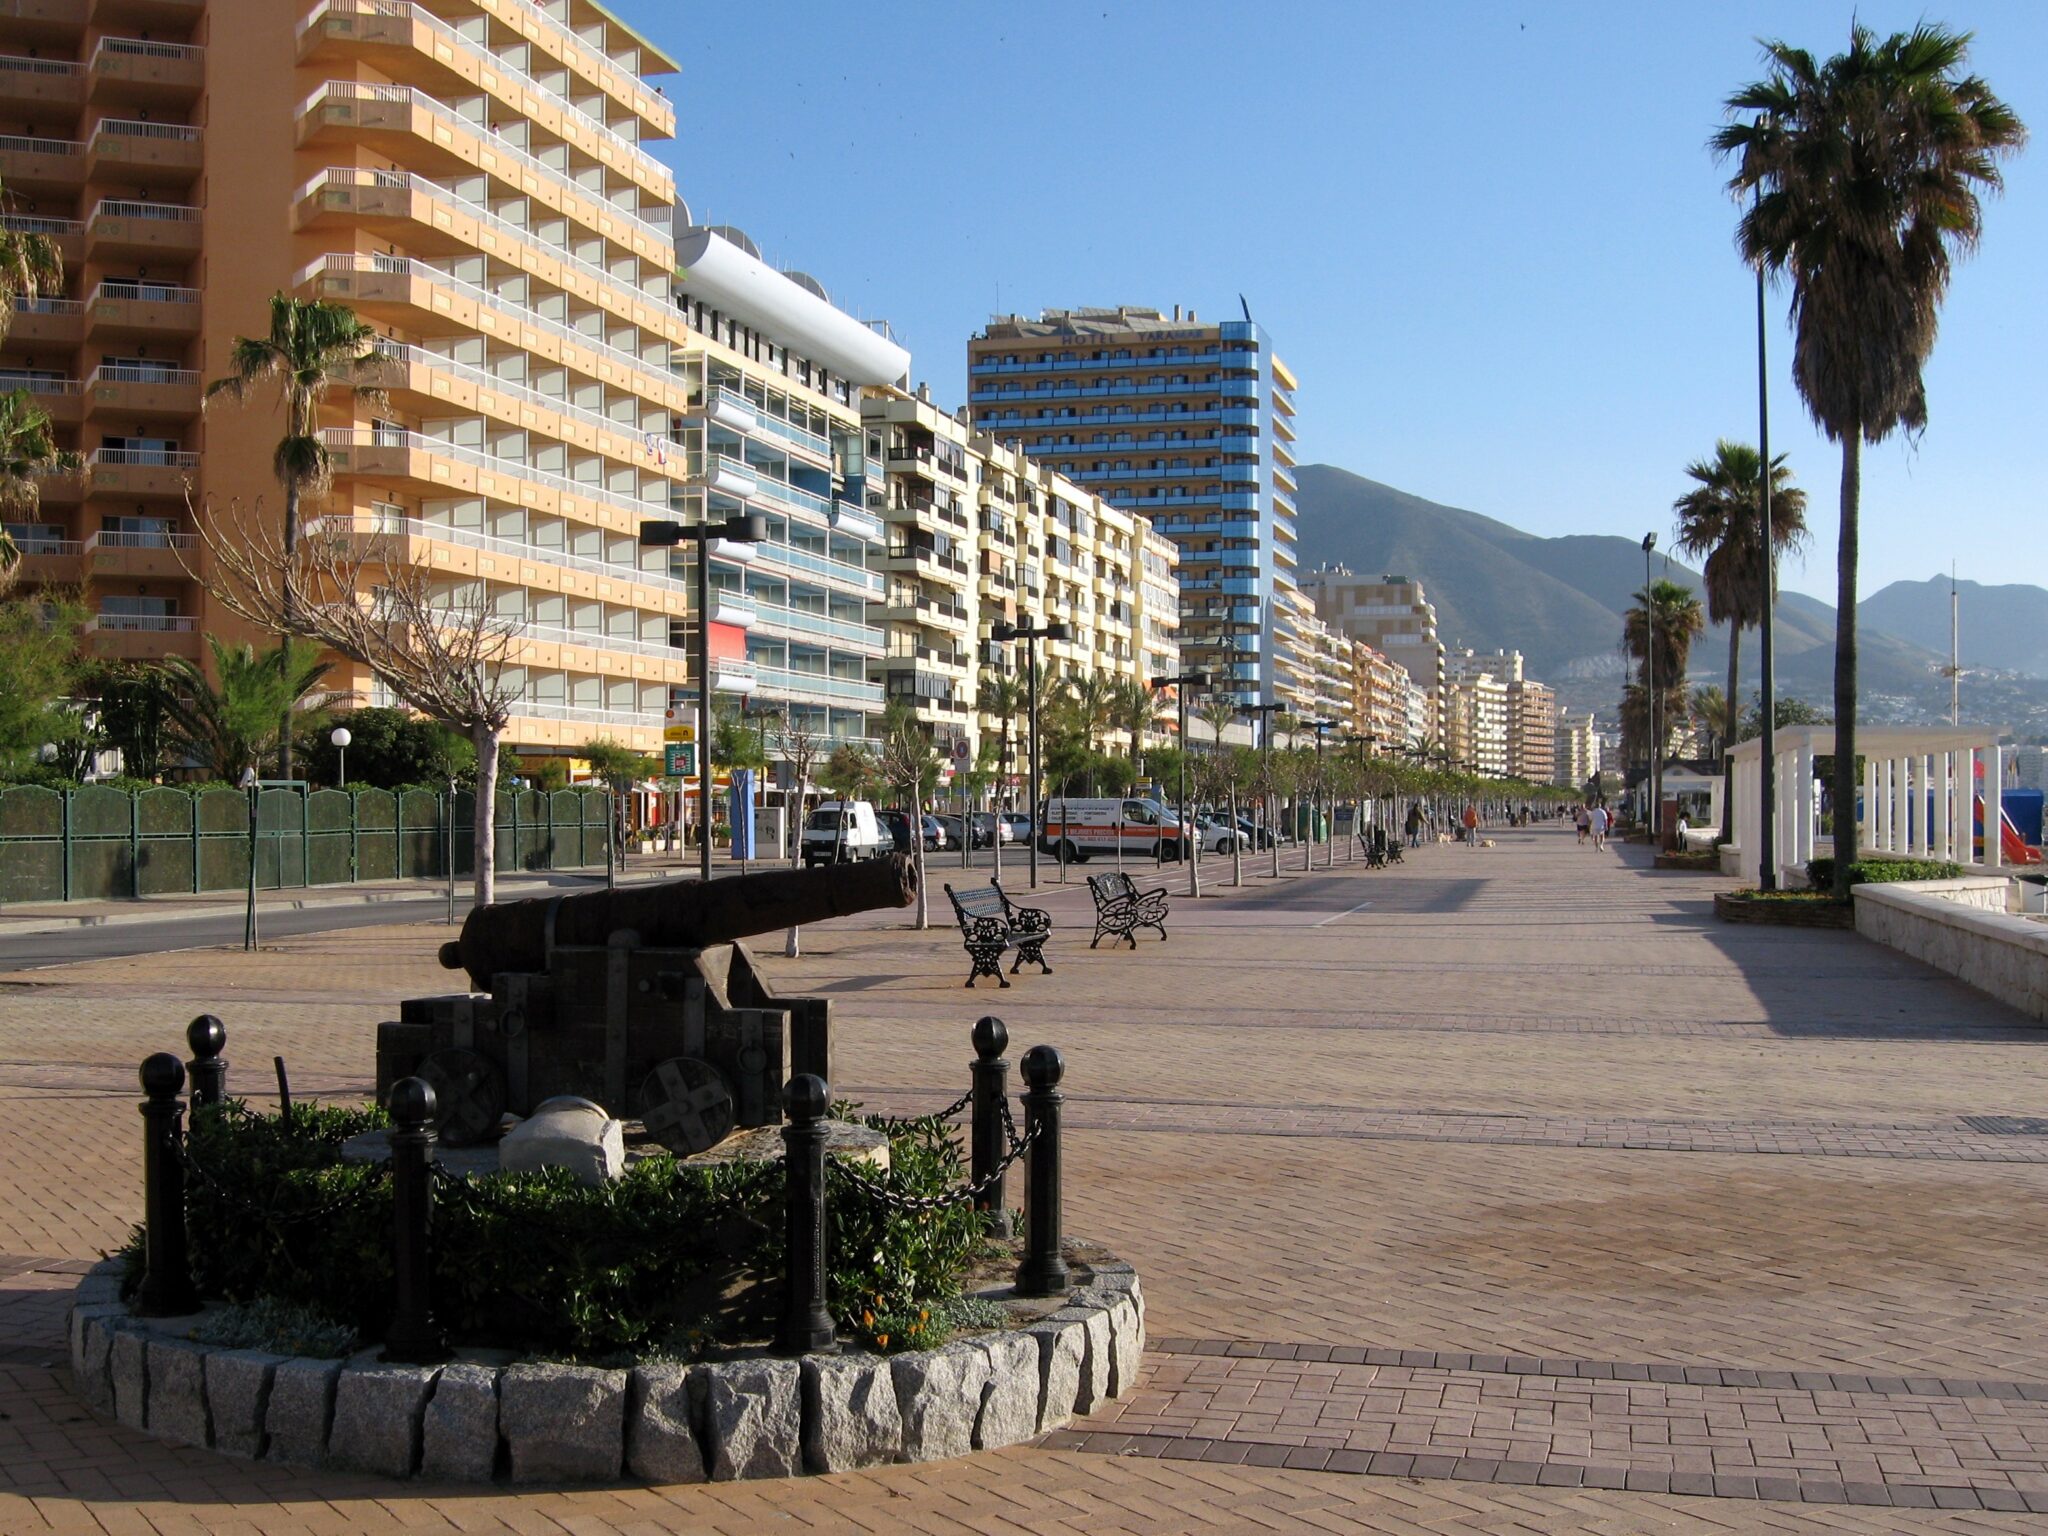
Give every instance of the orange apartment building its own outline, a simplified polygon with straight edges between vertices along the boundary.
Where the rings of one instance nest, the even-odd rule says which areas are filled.
[[[324,417],[336,483],[307,517],[344,518],[525,620],[523,702],[506,741],[521,750],[566,750],[598,733],[653,750],[672,692],[688,678],[679,638],[689,584],[667,552],[638,549],[637,523],[688,504],[684,423],[706,414],[705,368],[740,352],[697,331],[674,299],[676,194],[671,174],[642,145],[673,134],[674,108],[645,77],[676,66],[592,0],[0,0],[0,175],[12,200],[6,222],[53,237],[66,263],[64,291],[19,305],[0,360],[0,388],[26,387],[85,462],[81,474],[49,478],[35,520],[11,524],[29,582],[80,584],[87,596],[95,647],[112,656],[201,655],[203,635],[233,628],[181,562],[199,559],[186,498],[280,502],[268,465],[283,419],[269,396],[202,411],[203,384],[225,372],[235,336],[264,334],[273,291],[346,303],[376,327],[390,409],[376,419],[338,390]],[[382,702],[367,675],[354,677],[363,702]]]

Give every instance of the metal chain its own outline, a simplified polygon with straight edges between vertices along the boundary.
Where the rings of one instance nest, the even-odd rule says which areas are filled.
[[[181,1142],[177,1150],[181,1166],[196,1177],[216,1199],[246,1214],[271,1223],[287,1225],[328,1218],[364,1202],[381,1187],[389,1175],[388,1165],[378,1165],[371,1180],[318,1208],[296,1212],[282,1212],[262,1206],[232,1191]]]
[[[881,1204],[896,1209],[916,1212],[935,1211],[976,1199],[987,1193],[1038,1137],[1038,1127],[1033,1127],[1023,1138],[1013,1138],[1011,1149],[990,1173],[975,1183],[958,1186],[943,1194],[932,1196],[915,1196],[900,1194],[852,1170],[850,1166],[836,1160],[828,1160],[827,1167],[863,1194]]]

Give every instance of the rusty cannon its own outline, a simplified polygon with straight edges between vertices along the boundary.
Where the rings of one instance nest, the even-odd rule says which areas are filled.
[[[562,895],[475,908],[439,956],[445,968],[465,971],[476,991],[405,1000],[398,1019],[377,1028],[377,1086],[380,1103],[397,1081],[416,1074],[435,1087],[437,1131],[450,1146],[475,1144],[495,1136],[505,1113],[524,1115],[549,1098],[568,1094],[594,1100],[619,1119],[638,1119],[652,1138],[680,1155],[706,1150],[733,1130],[777,1123],[782,1083],[793,1073],[814,1073],[830,1082],[828,999],[778,997],[742,939],[871,910],[907,907],[916,896],[915,866],[899,855],[879,861]]]

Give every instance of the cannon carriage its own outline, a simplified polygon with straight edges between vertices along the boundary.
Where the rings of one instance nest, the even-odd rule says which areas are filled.
[[[378,1026],[377,1086],[380,1103],[399,1079],[420,1075],[437,1091],[436,1130],[449,1145],[469,1145],[494,1137],[506,1112],[523,1116],[548,1098],[571,1095],[593,1100],[619,1119],[641,1121],[648,1135],[678,1155],[704,1151],[732,1131],[779,1122],[782,1084],[793,1072],[829,1077],[829,1000],[778,996],[743,939],[863,911],[906,906],[915,898],[915,869],[906,857],[886,861],[567,895],[476,908],[439,955],[445,968],[465,970],[476,991],[406,1000],[398,1020]]]

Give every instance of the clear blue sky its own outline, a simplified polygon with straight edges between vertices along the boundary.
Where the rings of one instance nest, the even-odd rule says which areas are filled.
[[[765,0],[727,6],[615,0],[684,63],[664,85],[678,106],[678,140],[662,149],[697,220],[744,226],[775,264],[812,271],[846,308],[889,321],[944,404],[965,400],[965,340],[992,312],[1127,302],[1235,315],[1240,292],[1301,378],[1301,454],[1543,534],[1669,532],[1684,465],[1724,434],[1755,440],[1753,280],[1732,254],[1733,209],[1705,143],[1728,91],[1759,74],[1759,34],[1832,53],[1846,40],[1850,4],[1325,3],[1321,0],[1032,0],[1016,5],[897,0],[871,5]],[[1988,211],[1982,249],[1959,267],[1929,372],[1931,425],[1916,446],[1893,440],[1865,455],[1861,592],[1947,568],[1983,582],[2048,581],[2048,320],[2048,5],[2039,0],[1971,0],[1953,7],[1861,0],[1864,22],[1888,31],[1925,16],[1977,32],[1973,64],[2035,131]],[[1833,600],[1839,452],[1813,429],[1791,387],[1782,293],[1773,296],[1773,442],[1811,493],[1815,548],[1785,571],[1787,585]]]

